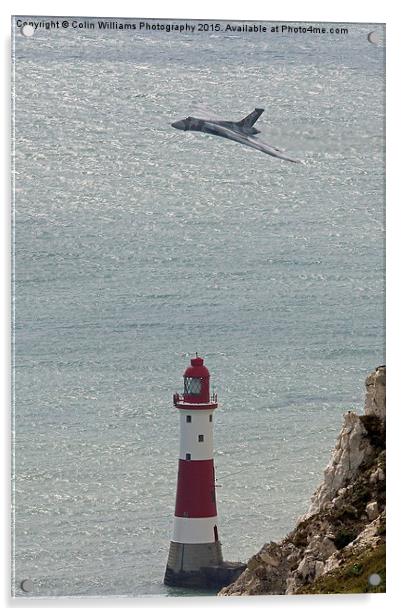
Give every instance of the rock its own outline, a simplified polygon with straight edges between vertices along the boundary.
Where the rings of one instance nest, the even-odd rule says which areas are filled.
[[[325,561],[336,549],[335,544],[329,537],[320,535],[315,535],[309,543],[307,547],[304,552],[304,555],[312,555],[316,558],[321,558]]]
[[[346,497],[348,493],[348,489],[346,488],[340,488],[337,493],[335,497],[335,498],[332,499],[331,503],[334,509],[338,508],[340,504],[341,504],[345,501],[345,497]]]
[[[363,547],[375,545],[378,542],[379,538],[377,535],[379,529],[381,525],[385,524],[385,510],[380,515],[367,525],[350,545],[353,547],[358,546]]]
[[[308,555],[303,558],[298,567],[296,572],[299,578],[300,582],[304,583],[309,582],[313,580],[315,576],[315,559],[310,555]]]
[[[324,560],[325,560],[337,550],[333,540],[336,537],[331,538],[327,536],[323,538],[321,546],[320,554],[323,556]]]
[[[287,581],[287,595],[290,591],[293,592],[300,586],[307,583],[311,583],[313,580],[324,572],[324,562],[313,557],[313,556],[309,554],[304,556],[295,573],[294,577],[289,577]]]
[[[254,555],[256,556],[251,557],[247,563],[247,567],[248,571],[253,571],[257,569],[260,565],[261,563],[258,555]]]
[[[294,550],[296,551],[291,552],[287,557],[287,561],[289,565],[290,569],[294,569],[298,564],[300,559],[300,555],[301,551],[297,549]]]
[[[374,520],[378,517],[379,513],[378,503],[374,501],[367,504],[366,509],[366,511],[369,521],[373,521]]]
[[[275,556],[269,553],[261,553],[260,556],[261,560],[269,567],[278,567],[280,562],[280,557]]]
[[[266,580],[267,576],[266,575],[267,572],[265,567],[263,565],[259,565],[254,571],[254,573],[259,579],[264,580]]]
[[[385,474],[382,468],[380,467],[379,467],[372,472],[368,481],[372,484],[374,484],[385,480]]]
[[[324,566],[324,574],[329,572],[341,565],[349,556],[351,554],[360,552],[367,548],[372,549],[376,547],[380,543],[381,539],[378,535],[378,531],[381,526],[385,524],[385,511],[383,511],[376,519],[363,529],[353,542],[352,542],[342,550],[336,552],[328,558]]]
[[[365,415],[375,415],[384,420],[386,412],[386,370],[385,366],[379,366],[373,373],[368,376],[365,382],[367,391],[365,401]]]
[[[320,561],[316,561],[315,566],[315,579],[324,573],[324,562]]]
[[[324,480],[313,495],[310,507],[307,512],[297,521],[299,522],[304,520],[323,509],[325,506],[329,506],[332,500],[341,489],[346,487],[356,475],[358,469],[363,460],[371,450],[371,446],[366,438],[367,432],[358,415],[353,412],[349,412],[344,415],[344,423],[335,446],[331,459],[324,472]]]

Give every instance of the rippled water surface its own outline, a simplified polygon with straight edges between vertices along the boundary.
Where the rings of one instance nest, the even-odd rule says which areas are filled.
[[[33,579],[35,595],[180,595],[162,584],[172,526],[178,445],[178,417],[171,404],[171,394],[181,387],[181,375],[194,351],[205,356],[221,404],[215,416],[215,442],[221,541],[226,559],[247,559],[267,541],[280,539],[303,513],[326,464],[346,410],[363,408],[365,375],[384,360],[384,44],[369,44],[367,34],[376,27],[352,24],[347,35],[309,35],[139,32],[86,30],[39,30],[29,39],[16,32],[14,43],[15,115],[15,463],[14,498],[16,510],[14,540],[16,594],[22,579]],[[266,108],[259,122],[265,140],[305,160],[304,166],[287,163],[221,138],[173,130],[170,123],[188,115],[194,102],[202,102],[229,119],[239,119],[258,106]]]

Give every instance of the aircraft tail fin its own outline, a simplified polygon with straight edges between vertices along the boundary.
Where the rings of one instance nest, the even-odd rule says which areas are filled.
[[[265,110],[261,108],[256,108],[256,109],[240,121],[237,124],[242,127],[247,128],[251,128],[255,123],[263,112]]]

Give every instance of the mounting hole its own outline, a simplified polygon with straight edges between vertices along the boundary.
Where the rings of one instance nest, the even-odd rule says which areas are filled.
[[[21,28],[21,33],[26,37],[32,37],[35,31],[34,27],[32,25],[28,24],[24,24]]]
[[[21,582],[21,589],[25,592],[32,592],[33,590],[33,584],[32,580],[28,579],[26,579]]]
[[[381,578],[379,574],[375,573],[374,573],[370,575],[368,580],[370,585],[374,586],[378,586],[381,582]]]
[[[369,42],[375,45],[379,45],[380,41],[380,37],[378,32],[374,31],[371,31],[368,35],[367,37]]]

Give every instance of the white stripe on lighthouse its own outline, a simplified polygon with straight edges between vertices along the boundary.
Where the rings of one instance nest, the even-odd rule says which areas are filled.
[[[206,518],[190,518],[176,517],[175,515],[174,520],[173,541],[175,542],[187,544],[200,543],[213,543],[215,540],[214,526],[217,526],[217,516]]]
[[[213,423],[210,419],[214,411],[210,410],[188,410],[180,409],[180,449],[179,458],[183,460],[187,460],[187,454],[190,454],[192,460],[207,460],[213,458]]]

